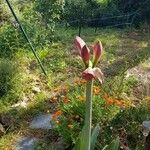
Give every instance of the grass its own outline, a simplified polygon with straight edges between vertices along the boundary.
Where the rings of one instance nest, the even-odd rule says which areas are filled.
[[[29,121],[37,114],[42,111],[53,113],[58,106],[59,102],[60,101],[54,102],[51,97],[57,93],[58,97],[63,94],[55,91],[58,87],[62,87],[66,83],[73,85],[72,89],[69,93],[73,100],[76,100],[76,96],[82,94],[78,88],[74,88],[73,82],[75,78],[80,78],[83,65],[78,57],[74,54],[73,41],[78,32],[74,29],[66,29],[68,30],[58,28],[55,35],[57,40],[50,45],[52,46],[46,46],[42,49],[38,48],[37,52],[43,63],[49,77],[45,77],[42,73],[32,53],[29,49],[18,49],[13,55],[12,61],[17,65],[17,73],[13,75],[13,82],[16,83],[4,96],[0,98],[0,114],[7,114],[14,119],[7,132],[0,140],[0,146],[2,150],[10,149],[14,144],[16,139],[23,134],[28,135],[28,129]],[[132,78],[125,80],[125,76],[127,69],[136,66],[150,57],[147,36],[145,32],[138,30],[130,31],[126,29],[100,29],[95,33],[93,28],[85,28],[82,32],[82,37],[90,47],[94,41],[101,40],[104,48],[104,53],[98,66],[102,69],[106,77],[105,82],[102,89],[110,95],[116,98],[120,98],[121,93],[129,94],[132,87],[137,86],[137,82],[136,79]],[[129,144],[134,150],[135,146],[133,143],[137,143],[136,147],[141,147],[138,143],[139,130],[139,126],[145,119],[150,120],[149,116],[149,112],[140,105],[140,107],[124,110],[124,113],[120,112],[112,117],[108,117],[108,127],[105,128],[105,122],[102,126],[103,130],[102,131],[103,133],[100,139],[101,140],[100,144],[104,145],[111,141],[114,136],[119,133],[125,117],[129,117],[126,128],[127,132],[127,135],[133,135],[137,142],[134,140]],[[28,107],[17,109],[11,107],[14,103],[21,101],[23,96],[29,98]],[[33,86],[38,86],[42,92],[39,93],[33,93]],[[146,63],[144,68],[149,68]],[[110,132],[110,126],[114,129]],[[134,133],[134,129],[138,129],[136,133]],[[138,116],[141,115],[142,110],[142,115],[139,120]],[[72,97],[74,93],[75,97]],[[110,135],[112,132],[112,138]]]

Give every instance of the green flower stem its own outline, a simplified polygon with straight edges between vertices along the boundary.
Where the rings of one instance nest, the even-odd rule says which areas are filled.
[[[92,115],[92,98],[93,80],[89,81],[88,80],[86,87],[86,106],[85,110],[86,108],[85,113],[85,131],[84,129],[85,133],[84,132],[85,139],[84,137],[85,141],[85,147],[84,145],[85,149],[83,150],[90,150],[91,142],[91,131]]]

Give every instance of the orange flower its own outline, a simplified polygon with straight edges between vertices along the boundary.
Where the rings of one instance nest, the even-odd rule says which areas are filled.
[[[106,98],[106,103],[107,105],[111,105],[115,102],[114,101],[110,96],[107,100]]]
[[[86,83],[86,80],[82,79],[76,79],[74,82],[78,85],[82,85]]]
[[[107,106],[108,105],[112,105],[114,102],[113,98],[105,94],[104,98],[106,101]]]
[[[85,84],[87,81],[85,79],[81,79],[80,83],[81,82],[83,84]]]
[[[123,105],[123,102],[120,100],[114,100],[114,104],[120,107],[124,106]]]
[[[55,96],[53,97],[52,97],[50,101],[52,102],[56,102],[57,101],[57,97]]]
[[[83,96],[77,96],[77,99],[79,99],[79,101],[84,102],[85,101],[85,97]]]
[[[73,129],[73,125],[71,123],[70,125],[69,123],[68,128]]]
[[[98,86],[94,86],[93,89],[93,93],[94,95],[98,95],[100,92],[100,88]]]
[[[69,102],[70,101],[68,97],[64,96],[63,101],[65,104]]]
[[[55,122],[56,124],[60,124],[60,121],[56,120]]]
[[[134,103],[132,101],[128,100],[126,100],[122,101],[124,102],[124,106],[127,107],[135,107]]]
[[[52,115],[52,120],[57,120],[58,118],[62,113],[62,112],[63,111],[59,110],[57,111],[53,114]]]
[[[68,85],[65,85],[60,89],[65,92],[66,90],[67,92],[69,88]]]
[[[54,92],[59,92],[60,88],[61,87],[58,87],[54,89]]]

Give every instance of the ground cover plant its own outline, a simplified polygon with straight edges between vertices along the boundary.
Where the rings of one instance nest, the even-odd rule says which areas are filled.
[[[15,149],[18,139],[24,137],[37,138],[38,142],[35,145],[35,149],[39,150],[60,149],[73,149],[77,142],[84,126],[86,101],[85,88],[88,80],[82,79],[82,72],[90,66],[86,64],[89,57],[85,57],[83,64],[77,50],[73,45],[75,37],[78,35],[79,25],[79,18],[82,25],[81,38],[83,38],[91,51],[98,40],[103,44],[103,54],[100,61],[97,63],[96,67],[100,68],[104,75],[103,85],[97,80],[94,81],[93,91],[93,111],[91,128],[92,132],[99,123],[100,129],[95,146],[95,150],[100,150],[109,145],[115,143],[114,139],[120,140],[120,149],[144,150],[144,137],[142,133],[142,122],[146,120],[150,120],[150,98],[149,89],[150,85],[149,80],[150,72],[149,33],[149,9],[148,5],[149,1],[142,3],[142,1],[134,5],[134,1],[130,1],[131,3],[120,1],[87,1],[80,6],[80,2],[78,1],[71,5],[72,1],[51,1],[53,8],[38,0],[34,1],[20,1],[16,0],[11,3],[17,15],[29,37],[47,73],[47,77],[43,74],[33,54],[30,50],[15,21],[6,4],[0,0],[0,28],[0,124],[0,149],[4,150]],[[136,18],[131,27],[127,26],[119,26],[118,28],[106,27],[104,25],[109,23],[104,21],[102,28],[98,27],[95,33],[95,22],[82,22],[85,19],[90,19],[108,17],[115,15],[123,15],[138,10],[139,16],[143,16],[143,20]],[[30,129],[30,122],[41,113],[51,115],[49,123],[53,128],[48,130],[38,129]],[[77,10],[77,14],[72,11],[73,7]],[[90,60],[93,62],[92,57],[92,50]],[[86,48],[84,52],[89,52]],[[91,8],[89,12],[85,12]],[[77,22],[70,22],[77,20]],[[75,15],[83,13],[77,16]]]
[[[69,146],[75,143],[77,137],[83,126],[84,114],[84,100],[85,102],[84,88],[86,81],[81,79],[81,74],[78,73],[83,71],[83,66],[79,57],[74,54],[74,50],[71,50],[73,41],[71,42],[70,39],[64,36],[65,41],[56,43],[56,42],[52,45],[51,49],[46,48],[41,51],[38,51],[39,55],[47,69],[49,76],[47,80],[44,76],[39,76],[39,67],[36,65],[35,60],[31,52],[23,51],[15,54],[13,61],[18,62],[22,62],[19,66],[19,73],[23,79],[19,81],[25,86],[19,86],[19,88],[12,89],[10,90],[16,91],[21,90],[22,94],[18,97],[13,94],[15,92],[10,92],[9,96],[1,98],[1,112],[11,116],[18,116],[10,125],[6,135],[1,138],[1,144],[3,149],[7,149],[10,145],[13,146],[14,142],[20,134],[18,136],[18,132],[24,135],[31,135],[27,126],[32,117],[42,111],[54,114],[54,118],[59,116],[61,113],[61,120],[56,120],[57,131],[62,135],[67,146]],[[93,98],[93,125],[94,127],[98,121],[102,129],[96,145],[97,149],[100,149],[111,142],[115,137],[121,134],[122,142],[124,142],[131,148],[141,149],[143,143],[140,125],[145,120],[149,120],[149,104],[148,106],[149,98],[142,95],[142,101],[138,102],[127,98],[123,93],[131,94],[133,88],[135,88],[139,84],[137,79],[133,77],[126,79],[124,74],[113,75],[108,73],[108,74],[105,78],[105,84],[100,87],[97,81],[93,90],[94,97]],[[107,30],[100,30],[101,35],[101,39],[105,46],[108,50],[115,49],[120,49],[117,45],[115,46],[114,39],[119,42],[124,42],[126,36],[129,36],[127,31],[120,31],[105,29]],[[9,101],[13,104],[17,101],[21,101],[24,96],[32,99],[29,103],[27,108],[19,108],[19,111],[14,108],[11,108]],[[101,60],[101,69],[103,70],[103,65],[109,59],[110,63],[112,63],[116,60],[118,60],[118,56],[112,55],[112,53],[105,50]],[[37,83],[40,85],[41,92],[33,94],[32,89]],[[93,37],[87,38],[88,43],[91,43],[100,36],[95,34]],[[142,39],[139,48],[145,49],[145,42],[142,35]],[[75,30],[71,30],[68,36],[74,38],[76,34]],[[115,47],[110,47],[105,41],[107,35],[107,38]],[[85,35],[92,33],[92,29],[87,29],[91,32],[85,31]],[[46,142],[44,147],[51,146],[50,142]],[[147,58],[147,53],[144,54],[143,59]],[[12,137],[12,143],[7,142]],[[43,150],[43,144],[39,146]],[[121,90],[117,88],[121,85]],[[137,39],[132,41],[139,42]],[[147,66],[145,63],[141,66]],[[60,79],[62,83],[62,87],[60,84]],[[122,124],[127,124],[124,126],[122,128]],[[124,33],[124,37],[120,38]],[[55,49],[59,49],[59,51],[55,51]],[[52,61],[54,57],[56,61]],[[69,62],[71,58],[73,62]],[[64,80],[68,77],[68,81]],[[123,119],[128,116],[128,119]],[[14,100],[14,103],[12,100],[12,96]],[[137,130],[134,132],[135,127]],[[141,117],[139,119],[139,113]],[[36,135],[37,133],[31,133]],[[68,43],[71,43],[69,46]],[[114,38],[114,34],[116,38]]]

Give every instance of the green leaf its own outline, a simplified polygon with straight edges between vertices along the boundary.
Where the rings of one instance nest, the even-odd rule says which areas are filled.
[[[84,139],[85,135],[84,137],[85,132],[85,128],[84,126],[79,136],[79,140],[78,138],[76,145],[75,143],[75,146],[73,150],[84,150],[85,149],[84,146],[85,146],[84,142],[85,140]]]
[[[104,147],[103,150],[118,150],[119,149],[120,143],[119,137],[116,138],[118,139],[113,140],[110,144]]]
[[[95,150],[94,149],[97,139],[100,129],[100,128],[98,123],[94,129],[93,129],[91,137],[91,150]]]

